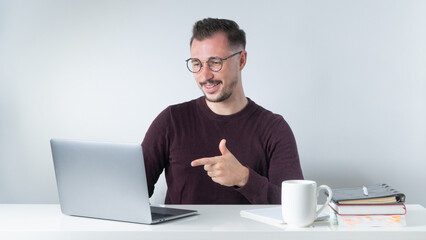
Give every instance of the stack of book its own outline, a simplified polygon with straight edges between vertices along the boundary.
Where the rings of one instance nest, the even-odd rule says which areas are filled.
[[[364,186],[352,188],[340,188],[332,189],[333,193],[332,199],[329,204],[330,210],[330,219],[342,227],[373,226],[406,226],[405,220],[406,208],[404,204],[405,200],[405,195],[386,184],[376,184],[374,185]]]

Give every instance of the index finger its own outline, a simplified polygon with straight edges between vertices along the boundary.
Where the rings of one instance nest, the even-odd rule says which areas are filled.
[[[218,161],[216,157],[211,157],[213,158],[202,158],[192,161],[191,164],[192,167],[204,165],[211,165],[217,163],[217,161]]]

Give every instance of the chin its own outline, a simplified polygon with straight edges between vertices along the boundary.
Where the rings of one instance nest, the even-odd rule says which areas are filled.
[[[222,102],[226,101],[232,94],[233,93],[230,93],[226,94],[222,94],[216,97],[210,97],[206,94],[204,94],[207,101],[215,103]]]

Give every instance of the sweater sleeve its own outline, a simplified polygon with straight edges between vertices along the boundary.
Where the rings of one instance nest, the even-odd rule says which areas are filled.
[[[169,139],[168,135],[169,133],[168,122],[170,118],[170,109],[166,108],[163,112],[160,113],[150,126],[146,133],[146,134],[142,143],[142,147],[148,187],[149,197],[151,197],[154,191],[154,186],[163,170],[163,169],[167,168],[168,162],[169,143]]]
[[[296,142],[293,134],[289,126],[280,115],[274,122],[267,132],[265,142],[265,152],[269,160],[268,169],[268,176],[263,176],[252,169],[249,168],[249,177],[246,185],[236,190],[246,197],[251,204],[281,204],[281,183],[286,180],[293,179],[303,179],[303,176],[298,154]]]

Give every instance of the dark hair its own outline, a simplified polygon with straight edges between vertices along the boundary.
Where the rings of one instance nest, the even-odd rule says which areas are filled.
[[[242,46],[244,50],[246,46],[246,41],[245,32],[241,29],[240,29],[238,24],[234,21],[225,19],[211,18],[206,18],[196,22],[193,27],[193,34],[190,41],[190,47],[194,39],[201,41],[214,35],[215,33],[222,32],[226,34],[230,47]]]

